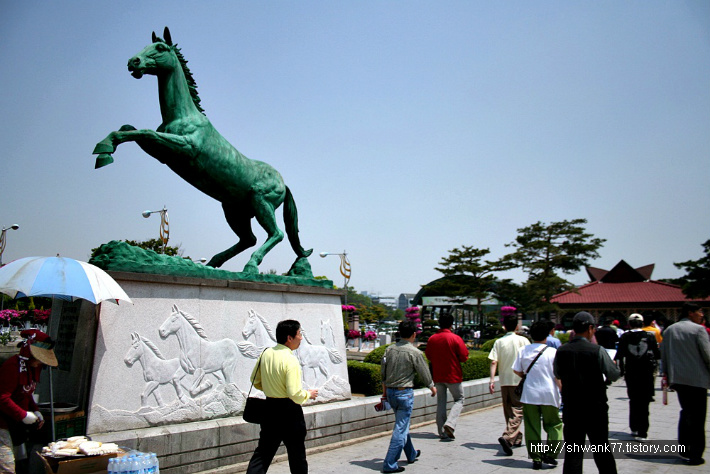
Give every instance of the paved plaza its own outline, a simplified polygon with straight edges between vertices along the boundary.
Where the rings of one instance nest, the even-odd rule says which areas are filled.
[[[507,473],[518,473],[531,471],[532,464],[524,448],[515,448],[513,456],[504,456],[497,441],[504,428],[502,409],[498,406],[466,414],[461,417],[456,431],[456,439],[452,441],[440,441],[435,434],[436,428],[432,422],[412,428],[412,437],[416,448],[423,452],[417,462],[410,465],[405,461],[399,463],[409,474],[439,471],[451,473],[475,471],[482,468],[484,472]],[[319,452],[308,452],[309,472],[313,474],[330,474],[373,473],[380,472],[389,441],[390,431],[385,435],[366,439],[361,442],[335,447]],[[660,459],[651,455],[639,454],[632,458],[616,459],[619,473],[649,473],[660,474],[673,472],[674,474],[710,472],[710,454],[707,450],[705,454],[709,464],[693,467],[684,465],[680,458]],[[656,402],[651,404],[651,424],[649,432],[649,442],[655,440],[676,440],[679,405],[675,393],[668,393],[669,405],[662,405],[662,392],[657,387]],[[608,391],[610,410],[610,440],[632,441],[628,426],[628,401],[624,379],[613,384]],[[275,474],[285,474],[289,472],[288,464],[283,457],[279,457],[280,462],[273,464],[269,472]],[[597,472],[593,459],[584,459],[585,472]],[[544,465],[542,471],[562,472],[562,459],[556,468]],[[378,416],[373,408],[372,416]],[[660,385],[660,378],[655,381]]]

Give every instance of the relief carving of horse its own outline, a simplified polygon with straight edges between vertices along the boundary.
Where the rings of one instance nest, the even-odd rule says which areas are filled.
[[[124,363],[130,367],[137,361],[141,364],[146,387],[141,394],[141,406],[147,406],[147,399],[152,393],[160,407],[165,405],[156,389],[161,385],[169,383],[173,385],[179,400],[184,403],[185,397],[179,382],[186,374],[181,367],[179,359],[166,359],[152,341],[135,332],[131,334],[132,343],[124,358]]]
[[[119,144],[134,141],[148,154],[165,164],[189,183],[211,197],[221,202],[227,222],[239,239],[235,245],[213,256],[207,265],[217,267],[243,251],[256,245],[257,240],[252,231],[251,219],[255,218],[267,233],[267,240],[252,254],[243,272],[255,274],[259,273],[258,268],[264,257],[285,236],[276,223],[275,210],[283,203],[286,234],[297,257],[288,274],[313,277],[307,258],[312,252],[301,247],[298,232],[298,216],[294,198],[279,172],[264,162],[249,159],[236,150],[214,127],[204,114],[197,91],[197,87],[185,60],[166,26],[163,40],[153,33],[152,42],[128,61],[128,70],[137,79],[148,73],[157,77],[162,122],[156,130],[144,129],[138,130],[130,125],[124,125],[96,145],[93,153],[97,154],[96,169],[114,162],[112,156]]]
[[[194,396],[212,387],[211,381],[203,379],[208,374],[213,374],[220,383],[233,383],[235,369],[238,363],[239,353],[236,342],[227,338],[217,341],[209,341],[203,328],[197,320],[191,315],[178,309],[177,305],[173,305],[171,315],[159,328],[160,337],[164,339],[174,333],[177,337],[181,353],[179,361],[181,368],[187,373],[195,375],[195,381],[189,392]]]
[[[250,358],[256,359],[262,353],[265,348],[273,347],[277,344],[274,331],[269,323],[260,315],[251,309],[248,314],[247,322],[242,332],[245,341],[237,343],[239,349],[241,353]],[[254,343],[247,341],[252,335],[254,338]]]
[[[343,361],[342,355],[334,348],[316,345],[311,342],[303,326],[300,331],[303,337],[299,348],[294,352],[302,366],[304,383],[310,387],[318,387],[319,371],[324,377],[323,384],[328,379],[329,372],[327,363],[329,359],[332,363],[337,364]],[[310,371],[311,368],[313,375],[313,380],[309,377]]]

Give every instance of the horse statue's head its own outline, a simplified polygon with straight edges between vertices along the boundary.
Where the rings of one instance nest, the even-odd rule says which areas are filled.
[[[172,42],[169,30],[166,26],[164,33],[165,40],[156,36],[155,32],[151,33],[153,42],[147,46],[139,53],[128,60],[128,71],[136,78],[140,78],[145,74],[160,75],[162,71],[167,71],[180,67],[179,59],[175,53],[175,47]]]
[[[200,105],[200,99],[197,93],[197,86],[184,58],[177,45],[173,43],[169,29],[165,27],[164,34],[165,39],[158,37],[153,31],[152,36],[152,43],[147,46],[140,52],[128,60],[128,69],[132,76],[138,79],[142,78],[144,74],[148,74],[157,76],[182,70],[189,89],[190,95],[194,104],[200,112],[205,112]]]

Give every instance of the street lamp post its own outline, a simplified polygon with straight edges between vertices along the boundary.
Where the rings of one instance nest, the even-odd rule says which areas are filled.
[[[340,272],[344,279],[344,290],[345,288],[344,304],[347,305],[348,285],[349,280],[351,275],[351,266],[349,260],[348,260],[346,251],[345,250],[341,253],[320,252],[320,257],[324,258],[329,255],[335,255],[339,256],[341,261],[340,266]],[[362,343],[360,337],[358,340],[358,351],[361,350]],[[355,324],[354,313],[350,317],[352,323]],[[357,327],[353,327],[352,329],[357,329]]]
[[[19,229],[19,225],[15,224],[14,224],[9,227],[3,227],[1,232],[0,235],[0,266],[2,266],[2,255],[4,251],[6,244],[6,234],[7,230],[15,230]]]
[[[345,305],[347,305],[348,284],[351,274],[351,268],[350,263],[347,258],[347,254],[344,249],[343,253],[337,253],[321,252],[319,255],[323,258],[329,255],[335,255],[339,256],[341,260],[340,269],[340,273],[344,278],[345,300]]]
[[[6,234],[7,230],[15,230],[19,229],[19,225],[14,224],[7,228],[3,227],[0,233],[0,267],[2,267],[2,255],[4,251],[6,243]],[[4,303],[5,295],[0,295],[1,300],[0,301],[0,310],[4,309]]]
[[[165,250],[169,239],[169,228],[168,211],[166,207],[161,210],[153,211],[147,210],[142,212],[142,216],[145,218],[149,218],[151,214],[156,213],[160,213],[161,217],[160,232],[160,239],[162,243],[162,253],[165,254]]]

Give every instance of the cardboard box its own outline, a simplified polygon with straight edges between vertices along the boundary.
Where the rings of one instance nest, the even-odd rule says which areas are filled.
[[[112,458],[123,455],[125,453],[114,453],[96,456],[89,456],[64,460],[60,458],[48,457],[38,454],[44,463],[46,474],[107,474],[108,460]]]

